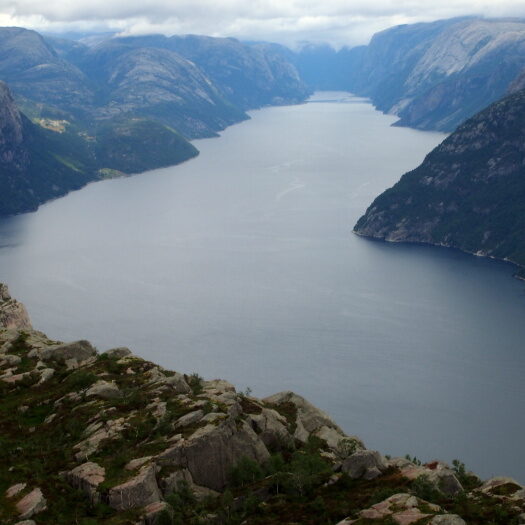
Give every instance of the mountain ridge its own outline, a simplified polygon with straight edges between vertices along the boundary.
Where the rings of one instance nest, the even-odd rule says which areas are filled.
[[[355,226],[354,231],[361,235],[393,242],[414,242],[458,248],[463,251],[513,262],[522,268],[525,264],[525,216],[522,205],[525,194],[525,90],[521,90],[493,104],[467,121],[430,153],[419,167],[403,176],[399,182],[376,198]]]

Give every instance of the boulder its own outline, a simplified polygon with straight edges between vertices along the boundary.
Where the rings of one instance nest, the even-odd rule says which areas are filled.
[[[448,514],[440,515],[435,516],[430,520],[429,525],[466,525],[466,523],[460,516],[456,515]]]
[[[118,359],[130,356],[132,355],[132,353],[130,349],[126,347],[118,347],[116,348],[110,349],[104,352],[103,355],[105,355],[111,358]]]
[[[32,328],[28,313],[24,305],[12,298],[6,285],[0,282],[0,328],[11,330],[31,330]]]
[[[47,502],[40,488],[36,488],[24,497],[16,504],[16,508],[19,514],[20,518],[25,519],[29,518],[47,509]]]
[[[143,517],[144,525],[157,525],[160,521],[162,516],[167,514],[172,519],[174,515],[174,511],[172,507],[166,502],[162,501],[158,501],[150,504],[145,507]]]
[[[349,525],[362,520],[360,519],[373,520],[382,520],[380,522],[396,523],[398,525],[409,525],[417,523],[424,519],[433,517],[430,513],[441,512],[441,508],[436,505],[420,499],[410,494],[400,493],[392,496],[381,502],[359,512],[359,519],[352,519],[348,518],[338,523],[338,525]]]
[[[235,387],[227,381],[220,379],[215,379],[213,380],[203,381],[203,389],[207,391],[215,391],[224,393],[225,392],[230,392],[235,393],[236,391]]]
[[[1,357],[0,362],[0,366],[10,366],[10,367],[19,365],[20,364],[22,360],[20,356],[8,354],[5,354]]]
[[[117,385],[113,382],[108,382],[103,380],[99,380],[90,387],[86,392],[86,397],[96,397],[100,399],[107,400],[113,399],[121,397],[122,394]]]
[[[194,439],[181,441],[157,456],[156,460],[158,464],[189,469],[195,483],[202,486],[218,491],[223,490],[227,483],[230,471],[244,456],[261,464],[268,460],[270,455],[265,445],[247,422],[243,421],[238,424],[233,419],[229,419],[209,432]]]
[[[109,506],[117,510],[125,510],[134,508],[143,507],[156,502],[161,501],[161,493],[157,484],[156,477],[156,470],[154,465],[147,465],[142,468],[137,476],[124,483],[114,487],[109,490],[108,499]]]
[[[369,480],[376,478],[384,472],[387,468],[387,466],[379,452],[367,450],[357,451],[342,462],[342,471],[348,474],[351,479],[359,479],[361,478]]]
[[[143,466],[147,463],[151,461],[152,457],[153,456],[149,456],[145,457],[134,459],[128,462],[124,468],[127,470],[135,470]]]
[[[100,502],[100,495],[97,490],[99,484],[103,482],[105,478],[105,469],[94,462],[87,462],[62,475],[70,485],[86,494],[92,504],[96,504]]]
[[[160,483],[164,497],[168,496],[175,491],[180,490],[181,484],[186,483],[190,486],[194,485],[193,484],[193,479],[189,470],[187,469],[182,469],[171,473],[167,476],[163,478]]]
[[[40,374],[40,379],[38,383],[39,384],[45,383],[47,381],[52,378],[55,372],[55,370],[51,368],[45,368],[39,370]]]
[[[310,403],[302,397],[290,391],[285,391],[263,399],[265,403],[279,407],[279,405],[292,405],[296,412],[296,429],[294,437],[305,444],[310,435],[324,427],[332,429],[339,434],[342,438],[346,436],[342,430],[327,414]]]
[[[457,478],[454,471],[445,463],[439,461],[435,461],[426,465],[417,465],[405,459],[397,458],[388,462],[388,464],[400,468],[401,474],[405,477],[411,480],[424,476],[432,483],[437,490],[448,496],[453,496],[463,491],[463,487]]]
[[[8,498],[12,498],[14,497],[24,490],[26,489],[27,483],[19,483],[14,485],[13,485],[7,489],[6,493],[6,497]]]
[[[176,372],[175,374],[166,377],[163,381],[163,383],[170,387],[176,394],[190,394],[192,391],[190,387],[184,378],[182,374]]]
[[[64,364],[68,361],[75,360],[78,364],[82,364],[90,360],[97,355],[96,349],[88,341],[82,340],[59,345],[43,349],[40,353],[41,359],[45,361],[54,360]]]
[[[182,428],[199,422],[203,417],[205,413],[201,410],[196,410],[185,415],[181,417],[177,420],[175,424],[175,428]]]
[[[24,520],[22,521],[18,522],[14,525],[36,525],[36,522],[32,520]]]
[[[517,481],[512,478],[508,477],[499,477],[491,478],[485,481],[478,490],[486,494],[494,495],[511,496],[520,491],[524,489]]]
[[[260,414],[250,414],[248,418],[257,434],[267,447],[275,448],[279,448],[283,445],[288,445],[294,442],[288,430],[286,424],[286,419],[273,409],[262,409]]]

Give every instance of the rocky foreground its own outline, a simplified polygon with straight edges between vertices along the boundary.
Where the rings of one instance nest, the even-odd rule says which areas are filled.
[[[205,381],[196,374],[188,375],[166,370],[133,354],[126,348],[115,348],[99,354],[87,340],[61,344],[32,329],[25,307],[10,297],[5,285],[0,287],[0,523],[23,525],[46,524],[114,525],[217,524],[396,524],[400,525],[525,524],[525,489],[511,478],[494,478],[483,482],[457,461],[452,467],[438,461],[422,465],[416,458],[389,458],[367,449],[359,438],[346,435],[327,415],[293,392],[282,392],[261,400],[238,391],[225,380]]]

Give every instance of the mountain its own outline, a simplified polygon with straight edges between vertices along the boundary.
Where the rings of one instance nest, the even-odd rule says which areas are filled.
[[[33,210],[43,201],[62,195],[70,190],[79,188],[94,178],[87,167],[71,161],[72,155],[83,159],[85,148],[78,144],[80,141],[65,142],[61,145],[55,145],[55,133],[36,126],[20,113],[5,83],[0,82],[0,213],[5,214]]]
[[[40,112],[48,110],[52,118],[72,118],[84,115],[86,107],[93,103],[93,96],[87,86],[88,82],[84,74],[72,64],[60,57],[41,35],[34,31],[16,27],[0,28],[0,80],[9,84],[20,104],[27,107],[28,113],[36,111],[38,107]]]
[[[301,102],[311,93],[300,77],[293,63],[294,57],[292,52],[283,46],[265,43],[243,43],[233,38],[218,38],[194,35],[166,37],[162,35],[150,35],[142,37],[130,37],[113,39],[117,42],[129,46],[165,49],[175,52],[198,66],[220,91],[226,100],[244,110],[266,106]]]
[[[85,51],[77,60],[78,65],[90,80],[92,90],[95,94],[96,106],[92,108],[92,114],[98,122],[118,116],[127,115],[143,116],[157,120],[173,127],[189,138],[215,135],[217,130],[221,130],[234,123],[247,118],[244,112],[224,99],[219,90],[196,65],[170,50],[151,47],[136,47],[112,40]]]
[[[101,127],[97,137],[89,137],[65,120],[41,119],[38,126],[20,112],[6,84],[0,81],[0,216],[35,210],[41,203],[80,188],[89,182],[122,172],[131,173],[178,163],[196,155],[197,151],[190,143],[175,131],[159,123],[137,118]]]
[[[45,38],[36,32],[20,28],[0,28],[0,79],[8,84],[13,98],[5,84],[1,84],[0,93],[4,105],[0,114],[0,131],[4,152],[0,161],[0,216],[34,210],[41,203],[81,187],[89,181],[125,173],[129,174],[179,163],[199,153],[187,139],[213,136],[228,126],[248,118],[244,110],[264,105],[302,102],[309,93],[289,59],[291,54],[282,47],[268,44],[243,44],[235,40],[204,37],[161,37],[111,38],[99,35],[90,45],[52,36]]]
[[[525,90],[521,90],[495,103],[463,124],[440,145],[429,154],[418,168],[404,175],[398,183],[378,197],[356,224],[354,231],[358,234],[394,242],[418,242],[458,248],[464,251],[511,261],[525,267],[525,134]]]
[[[348,89],[360,95],[369,97],[379,110],[400,116],[399,125],[428,130],[452,131],[461,123],[488,105],[504,96],[512,83],[525,67],[525,21],[517,19],[498,19],[460,18],[427,23],[398,26],[376,34],[364,51],[360,48],[345,51],[354,61],[355,66],[348,78]]]
[[[389,458],[366,448],[359,438],[346,435],[328,415],[297,394],[286,391],[261,399],[237,390],[225,380],[205,380],[195,373],[189,375],[165,369],[145,360],[122,347],[100,353],[87,341],[60,343],[33,329],[24,306],[11,297],[5,284],[0,286],[0,519],[4,525],[69,524],[90,525],[267,524],[300,523],[306,525],[325,523],[344,525],[423,523],[430,525],[505,525],[522,523],[519,515],[525,511],[525,488],[510,478],[494,478],[483,482],[456,460],[452,467],[436,460],[423,465],[417,458]]]

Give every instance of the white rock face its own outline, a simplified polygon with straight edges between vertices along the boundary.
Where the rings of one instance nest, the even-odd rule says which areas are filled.
[[[69,472],[65,473],[64,478],[74,487],[84,492],[88,497],[92,504],[99,503],[100,501],[100,496],[97,491],[98,485],[104,481],[105,477],[105,469],[96,463],[92,462],[87,462],[75,468]]]
[[[40,488],[36,488],[28,494],[23,498],[16,504],[16,508],[20,516],[20,518],[25,519],[29,518],[43,511],[47,508],[47,502]]]
[[[96,397],[105,400],[114,399],[119,397],[122,395],[117,385],[113,382],[108,382],[101,379],[91,386],[86,392],[86,397]]]
[[[31,330],[32,326],[25,306],[12,298],[6,285],[0,282],[0,328],[11,330]]]
[[[137,476],[126,482],[110,489],[108,497],[110,506],[117,510],[123,510],[147,506],[149,504],[161,501],[162,497],[161,493],[157,484],[155,466],[149,465],[142,468]]]

